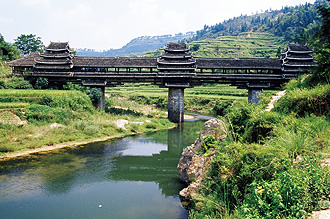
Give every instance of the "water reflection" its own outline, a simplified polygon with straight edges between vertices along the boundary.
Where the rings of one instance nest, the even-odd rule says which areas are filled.
[[[160,218],[185,218],[187,213],[181,206],[178,197],[178,192],[183,186],[179,181],[178,174],[176,168],[180,155],[184,147],[194,142],[203,124],[202,120],[185,124],[175,129],[156,132],[98,143],[94,143],[74,148],[61,149],[51,154],[35,154],[0,163],[0,210],[5,218],[41,218],[57,218],[64,217],[68,218],[79,217],[107,218],[111,217],[122,218],[152,218],[156,216]],[[95,206],[102,202],[102,211]]]

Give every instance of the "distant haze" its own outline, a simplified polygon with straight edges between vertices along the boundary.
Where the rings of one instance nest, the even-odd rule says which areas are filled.
[[[41,38],[46,46],[51,41],[69,41],[72,48],[89,48],[97,50],[104,50],[120,48],[134,38],[142,36],[151,36],[182,33],[202,29],[205,24],[212,25],[233,17],[246,14],[259,13],[268,9],[279,9],[285,6],[291,6],[308,3],[313,3],[314,0],[237,0],[230,1],[218,0],[168,0],[164,1],[156,0],[49,0],[0,0],[1,7],[0,22],[0,32],[5,38],[5,40],[11,42],[21,34],[35,34]]]

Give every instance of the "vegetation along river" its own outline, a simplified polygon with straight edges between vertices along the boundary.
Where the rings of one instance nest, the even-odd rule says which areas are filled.
[[[176,168],[183,148],[193,143],[202,127],[204,122],[202,119],[195,121],[188,121],[178,128],[102,142],[88,144],[73,148],[65,148],[49,153],[40,153],[0,162],[0,218],[117,218],[187,218],[187,212],[181,205],[178,193],[185,185],[180,184]]]

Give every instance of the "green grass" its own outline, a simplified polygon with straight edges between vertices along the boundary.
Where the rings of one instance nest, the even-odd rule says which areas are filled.
[[[129,107],[131,108],[130,114],[113,112],[107,112],[96,110],[87,94],[77,91],[32,90],[8,90],[2,89],[0,93],[0,111],[6,112],[0,119],[5,121],[0,124],[0,155],[12,152],[23,151],[63,143],[87,141],[112,136],[122,136],[129,135],[136,132],[143,132],[154,131],[158,129],[166,129],[174,125],[167,120],[165,112],[125,99],[119,100],[116,104],[122,108]],[[125,119],[130,122],[125,129],[119,128],[113,123],[119,119]],[[113,100],[106,98],[107,106],[111,106],[115,99],[114,97]],[[27,121],[27,125],[14,125],[19,124],[21,119]],[[57,123],[61,126],[56,128],[51,128],[52,123]],[[12,123],[10,118],[15,118],[15,124]]]
[[[4,103],[0,103],[0,110],[5,109],[13,109],[28,108],[30,104],[29,103],[19,102],[6,102]]]
[[[12,72],[11,67],[10,67],[6,65],[5,64],[4,62],[0,61],[0,79],[2,79],[7,78],[12,76]]]
[[[219,84],[220,85],[212,85],[202,86],[186,89],[185,90],[185,109],[191,111],[195,111],[200,113],[211,114],[215,114],[214,108],[218,106],[225,101],[247,101],[247,90],[243,89],[238,89],[232,86]],[[160,108],[167,109],[168,93],[168,88],[159,88],[158,86],[150,85],[144,85],[132,84],[130,85],[125,85],[128,87],[119,87],[109,88],[105,91],[113,100],[113,104],[116,105],[122,99],[127,99],[141,104],[145,104],[154,105]]]
[[[215,39],[207,39],[198,41],[194,41],[188,44],[193,52],[194,57],[221,58],[233,58],[237,57],[244,58],[276,58],[278,54],[277,53],[279,48],[283,49],[287,46],[282,37],[278,37],[270,33],[246,32],[248,33],[241,33],[237,36],[221,36]],[[161,49],[155,51],[146,53],[145,56],[149,56],[156,57],[160,55]]]
[[[291,89],[288,94],[278,101],[276,111],[264,112],[264,104],[256,105],[243,102],[234,102],[231,107],[227,108],[226,113],[222,118],[227,124],[228,136],[221,143],[211,143],[212,147],[206,148],[205,155],[215,153],[216,155],[198,192],[193,200],[190,218],[306,218],[312,210],[317,210],[330,207],[330,174],[329,167],[322,165],[322,160],[329,156],[330,132],[330,123],[328,112],[319,107],[319,103],[327,103],[329,92],[329,85],[321,85],[311,88],[299,88]],[[291,107],[299,103],[299,107]],[[306,113],[298,113],[303,110]]]

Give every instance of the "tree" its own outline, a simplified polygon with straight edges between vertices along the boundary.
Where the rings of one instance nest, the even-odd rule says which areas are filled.
[[[321,17],[322,21],[319,34],[320,38],[320,44],[317,56],[316,56],[318,63],[318,68],[315,74],[314,74],[317,78],[318,80],[323,82],[330,83],[330,36],[329,38],[330,30],[330,5],[329,0],[328,0],[318,6],[318,12]]]
[[[13,41],[15,41],[14,45],[15,45],[17,49],[21,51],[21,54],[25,55],[30,53],[31,52],[42,52],[43,50],[44,45],[43,44],[40,37],[35,36],[37,35],[30,34],[28,35],[22,34]]]
[[[320,30],[320,34],[321,40],[323,43],[330,44],[330,36],[329,38],[330,30],[330,1],[328,0],[324,2],[317,7],[317,10],[320,16],[321,16],[322,22]]]
[[[16,48],[16,47],[5,41],[3,36],[0,33],[0,61],[10,61],[18,58],[19,56],[19,52]]]

